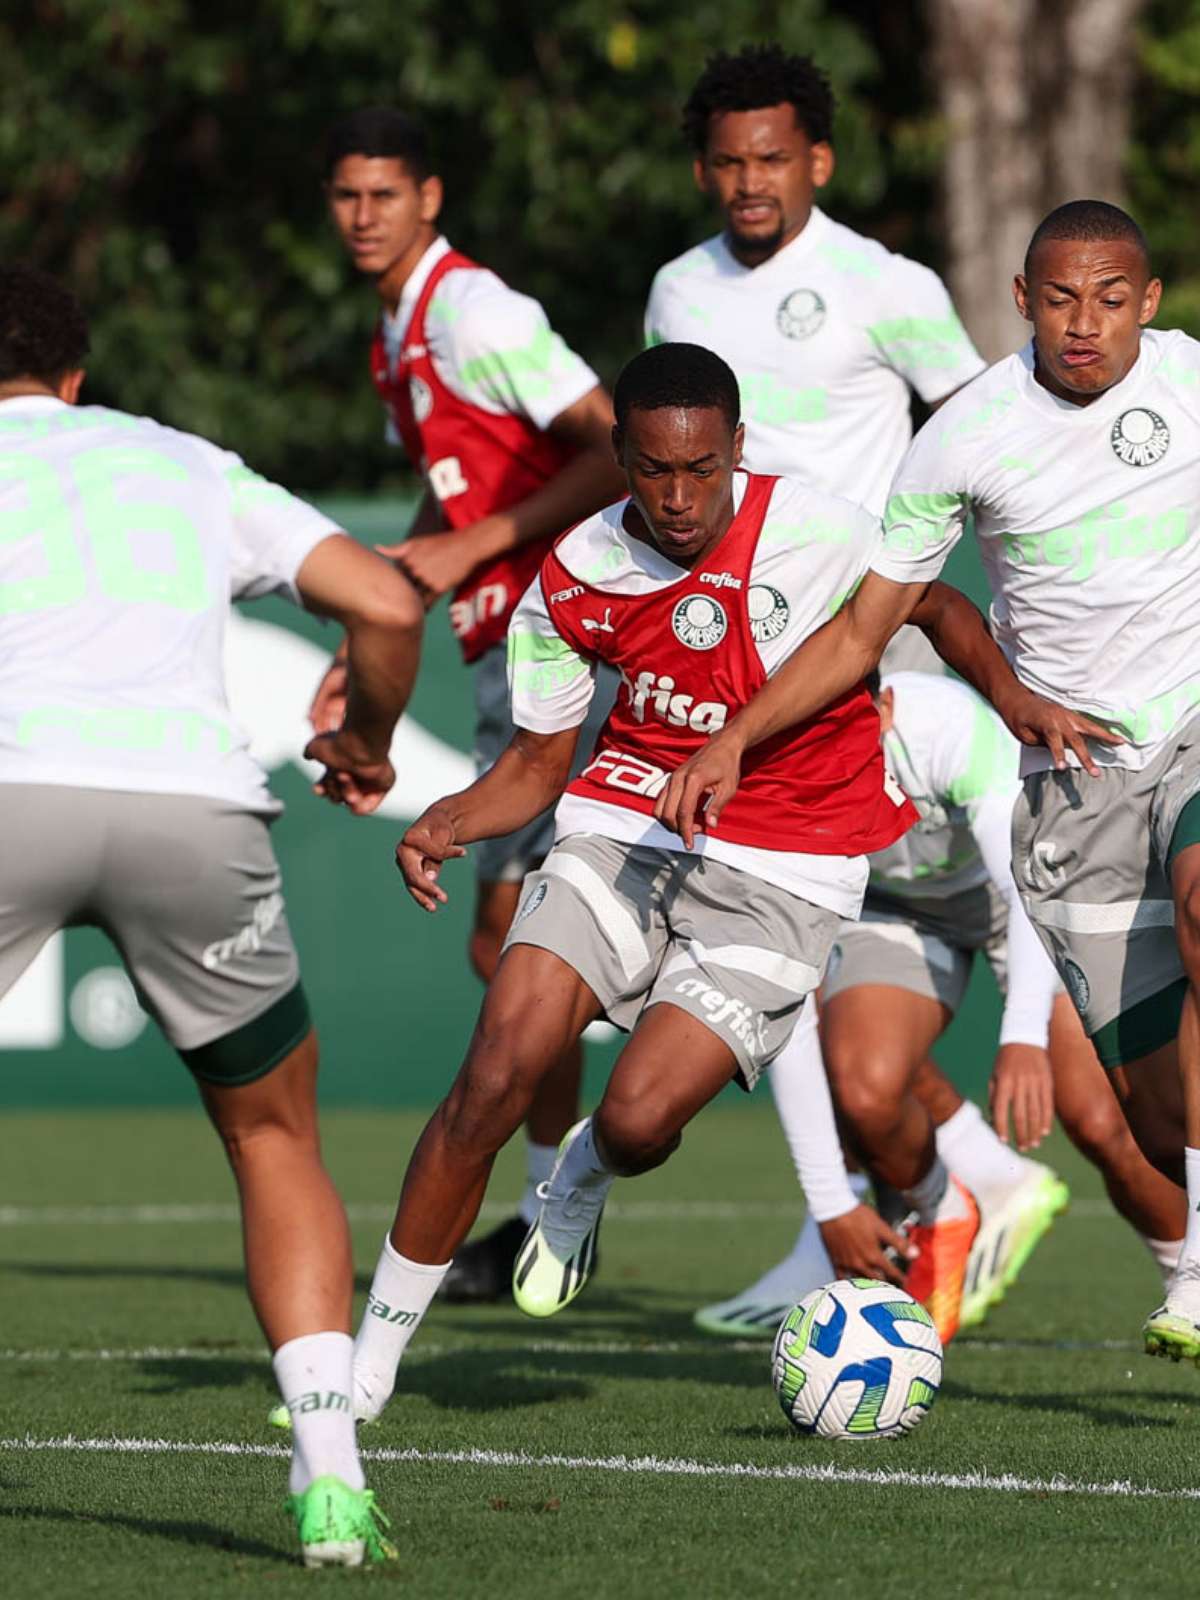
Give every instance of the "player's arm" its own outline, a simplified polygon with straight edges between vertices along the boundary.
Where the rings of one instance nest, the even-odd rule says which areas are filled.
[[[393,784],[395,775],[388,758],[394,728],[408,701],[418,666],[424,612],[412,583],[387,562],[342,534],[322,540],[307,554],[296,575],[295,585],[306,608],[340,623],[346,629],[345,707],[339,728],[316,736],[308,745],[305,756],[325,763],[326,772],[316,787],[317,792],[361,815],[374,811]]]
[[[466,790],[436,802],[410,827],[396,849],[396,860],[412,898],[425,910],[433,911],[448,898],[438,879],[443,862],[465,854],[465,845],[482,839],[500,837],[519,830],[557,801],[567,784],[580,728],[575,727],[544,735],[520,728],[494,765]]]

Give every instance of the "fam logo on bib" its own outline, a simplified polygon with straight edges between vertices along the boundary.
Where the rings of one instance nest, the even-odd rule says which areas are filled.
[[[1162,417],[1148,408],[1138,407],[1125,411],[1114,423],[1109,437],[1114,452],[1123,463],[1136,467],[1145,467],[1156,463],[1166,454],[1170,443],[1170,430]]]
[[[433,392],[428,384],[421,377],[413,375],[409,379],[409,393],[414,417],[417,424],[422,424],[431,414],[434,404]]]
[[[686,596],[675,607],[672,617],[672,627],[677,638],[687,647],[696,650],[709,650],[718,644],[726,634],[728,624],[725,611],[717,600],[697,593]]]
[[[779,332],[791,339],[805,339],[813,335],[822,326],[826,313],[826,305],[819,293],[811,289],[798,289],[789,293],[781,302],[777,310],[776,319]]]
[[[772,586],[760,584],[750,586],[747,596],[747,603],[752,637],[756,643],[763,644],[778,638],[786,628],[790,614],[790,608],[784,596]]]

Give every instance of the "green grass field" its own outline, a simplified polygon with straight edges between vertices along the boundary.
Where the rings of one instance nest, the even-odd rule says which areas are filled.
[[[510,1304],[478,1311],[435,1306],[402,1369],[401,1392],[363,1444],[376,1455],[368,1470],[402,1554],[396,1566],[365,1573],[305,1573],[295,1562],[279,1440],[265,1425],[271,1374],[242,1291],[231,1185],[202,1118],[174,1112],[10,1113],[0,1200],[0,1393],[0,1571],[7,1596],[283,1596],[358,1584],[424,1596],[708,1596],[793,1593],[1077,1596],[1175,1589],[1194,1572],[1200,1373],[1144,1358],[1136,1341],[1141,1319],[1156,1301],[1157,1275],[1137,1240],[1108,1210],[1097,1181],[1062,1143],[1051,1154],[1073,1186],[1073,1200],[1008,1302],[951,1347],[941,1399],[915,1436],[899,1442],[823,1445],[790,1434],[768,1385],[766,1347],[706,1341],[689,1323],[694,1306],[736,1290],[787,1246],[796,1225],[796,1199],[778,1129],[767,1103],[718,1108],[700,1120],[667,1168],[619,1188],[604,1230],[602,1272],[578,1304],[552,1323],[530,1324]],[[418,1116],[338,1112],[327,1119],[327,1153],[353,1211],[361,1289],[371,1268]],[[492,1190],[499,1203],[519,1190],[518,1164],[507,1156]]]

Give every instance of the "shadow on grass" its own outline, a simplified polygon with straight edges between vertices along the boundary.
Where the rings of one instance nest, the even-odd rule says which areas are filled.
[[[1086,1394],[993,1392],[951,1380],[943,1382],[940,1393],[948,1400],[964,1400],[1034,1411],[1073,1415],[1107,1428],[1132,1429],[1152,1428],[1167,1429],[1176,1427],[1178,1419],[1157,1416],[1143,1409],[1134,1409],[1134,1402],[1169,1402],[1171,1397],[1155,1391],[1121,1391],[1121,1407],[1098,1403],[1100,1397],[1112,1401],[1111,1391]]]
[[[55,1522],[66,1525],[92,1524],[150,1536],[194,1547],[201,1546],[224,1552],[278,1563],[287,1560],[293,1553],[282,1546],[238,1536],[225,1529],[203,1522],[143,1517],[115,1512],[90,1512],[38,1505],[0,1505],[0,1518]]]

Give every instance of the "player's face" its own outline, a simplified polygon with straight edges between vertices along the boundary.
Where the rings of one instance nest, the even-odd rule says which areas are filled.
[[[716,114],[710,120],[706,152],[693,163],[697,185],[720,205],[732,253],[749,266],[767,259],[800,232],[810,216],[815,191],[829,182],[835,164],[832,148],[827,142],[812,143],[797,122],[793,106],[787,103],[773,107]]]
[[[1142,252],[1130,241],[1043,240],[1033,255],[1028,279],[1018,274],[1013,283],[1018,310],[1033,325],[1037,356],[1037,376],[1044,386],[1062,399],[1085,405],[1125,377],[1138,358],[1141,329],[1155,317],[1161,295],[1161,281],[1150,277]]]
[[[733,516],[732,475],[741,458],[743,429],[731,430],[723,412],[717,408],[664,408],[630,411],[624,432],[614,428],[614,446],[629,483],[630,491],[649,538],[666,556],[687,567],[702,559],[726,532]]]
[[[399,270],[402,282],[430,242],[430,231],[440,209],[442,197],[440,180],[432,177],[418,183],[400,159],[350,154],[338,163],[326,188],[331,215],[356,269],[381,281]]]

